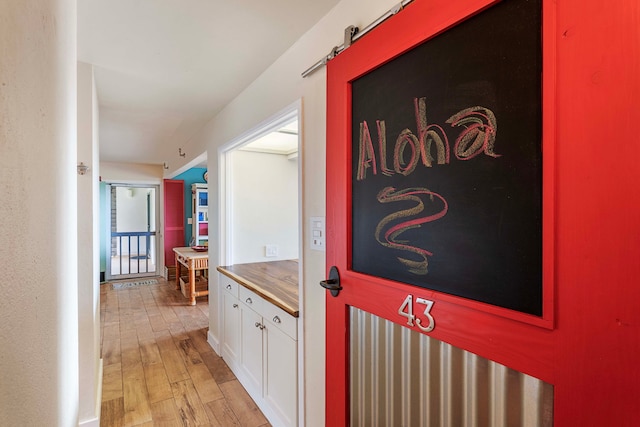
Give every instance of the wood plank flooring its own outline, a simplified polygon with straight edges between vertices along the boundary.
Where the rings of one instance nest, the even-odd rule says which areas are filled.
[[[101,348],[104,367],[101,423],[102,427],[123,426],[171,426],[262,427],[270,425],[222,359],[215,354],[207,342],[208,320],[208,297],[197,299],[197,306],[189,306],[186,299],[175,288],[175,284],[159,278],[157,285],[144,285],[115,291],[109,283],[101,284]]]

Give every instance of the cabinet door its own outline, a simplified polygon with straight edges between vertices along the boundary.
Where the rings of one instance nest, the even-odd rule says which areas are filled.
[[[230,367],[237,366],[239,360],[241,340],[240,321],[240,315],[241,311],[238,299],[226,291],[222,292],[223,298],[223,326],[222,349],[222,356]]]
[[[265,399],[286,426],[297,426],[297,342],[269,322],[264,330],[265,336],[265,349],[264,361],[265,365],[263,393]]]
[[[261,395],[262,385],[263,344],[263,321],[261,316],[244,305],[242,305],[241,334],[241,368],[247,381],[242,384],[246,387],[250,394],[254,395],[253,391],[259,396]]]

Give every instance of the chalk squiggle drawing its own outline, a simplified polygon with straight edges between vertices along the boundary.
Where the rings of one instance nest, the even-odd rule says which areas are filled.
[[[437,220],[445,216],[448,210],[448,203],[442,196],[425,188],[417,187],[397,190],[393,187],[385,187],[377,194],[377,200],[381,203],[388,203],[400,201],[412,201],[416,203],[414,207],[392,213],[383,218],[378,224],[375,231],[375,237],[378,242],[385,247],[407,251],[416,254],[422,259],[418,261],[400,257],[397,258],[401,263],[408,267],[410,272],[420,275],[426,275],[428,271],[428,261],[427,257],[433,255],[429,250],[411,245],[406,241],[397,239],[401,234],[410,229],[418,228],[423,224]],[[428,196],[429,200],[433,202],[438,198],[443,204],[442,210],[434,214],[401,222],[390,227],[383,233],[383,229],[392,221],[417,215],[424,211],[425,206],[420,196]]]

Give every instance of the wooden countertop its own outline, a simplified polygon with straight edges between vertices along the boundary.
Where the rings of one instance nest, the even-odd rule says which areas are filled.
[[[218,271],[259,295],[266,300],[279,307],[295,317],[299,317],[298,273],[298,260],[285,260],[283,261],[261,262],[217,267]]]
[[[179,255],[185,258],[203,259],[208,258],[208,251],[197,251],[190,247],[176,247],[172,250]]]

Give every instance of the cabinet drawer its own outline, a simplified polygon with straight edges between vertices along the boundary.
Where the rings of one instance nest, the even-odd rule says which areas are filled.
[[[239,287],[238,283],[225,275],[220,273],[219,276],[219,282],[222,289],[237,298],[238,296],[238,289]]]
[[[265,320],[279,329],[293,339],[297,341],[297,319],[273,304],[267,303],[264,308],[262,314]]]
[[[264,306],[268,304],[264,299],[252,291],[248,289],[243,286],[240,286],[239,293],[239,297],[240,301],[261,315],[264,309]]]

